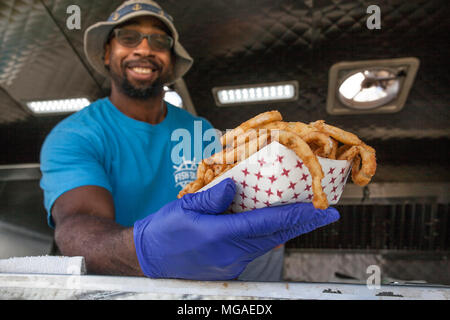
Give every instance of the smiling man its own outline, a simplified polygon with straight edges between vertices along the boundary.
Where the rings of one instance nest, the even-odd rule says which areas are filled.
[[[151,17],[138,17],[114,29],[110,36],[111,38],[105,49],[105,65],[110,72],[112,83],[111,99],[118,104],[120,99],[125,97],[144,101],[150,98],[157,98],[163,94],[163,88],[164,84],[169,82],[174,77],[172,62],[176,57],[172,56],[171,49],[173,45],[173,38],[169,36],[170,32],[164,24],[158,19]],[[149,54],[151,49],[154,54]],[[145,37],[148,41],[142,41]]]
[[[254,280],[267,280],[271,273],[280,276],[280,259],[273,259],[274,248],[297,236],[337,220],[340,216],[335,209],[317,210],[310,204],[296,204],[256,210],[240,214],[221,215],[230,206],[235,194],[235,184],[229,179],[204,192],[186,195],[181,199],[175,200],[183,185],[176,179],[177,167],[170,158],[177,142],[171,139],[173,132],[182,128],[195,135],[196,125],[200,124],[203,131],[213,129],[210,123],[164,101],[164,85],[169,85],[184,75],[194,62],[179,42],[179,37],[171,17],[151,0],[133,0],[125,2],[113,12],[107,21],[98,23],[88,28],[85,34],[85,52],[91,65],[100,73],[111,79],[111,95],[96,101],[89,106],[59,123],[47,137],[41,151],[42,186],[49,225],[55,228],[55,240],[62,254],[85,256],[88,273],[146,276],[156,278],[175,278],[209,280],[236,279],[246,268]],[[193,149],[204,148],[201,136],[190,143]],[[182,156],[192,166],[200,160]],[[261,269],[255,273],[251,271],[250,262]]]

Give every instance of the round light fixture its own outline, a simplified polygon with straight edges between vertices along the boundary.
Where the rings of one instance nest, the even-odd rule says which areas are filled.
[[[355,109],[364,110],[376,108],[384,105],[395,99],[398,95],[400,88],[400,81],[399,77],[403,76],[402,72],[398,72],[387,69],[367,69],[351,73],[342,81],[338,91],[338,96],[341,102],[348,107]]]

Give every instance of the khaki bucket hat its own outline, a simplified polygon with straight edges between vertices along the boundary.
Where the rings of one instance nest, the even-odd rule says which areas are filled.
[[[179,35],[173,23],[173,18],[162,9],[156,2],[149,0],[130,0],[126,1],[113,12],[106,21],[99,22],[91,26],[85,31],[84,38],[84,50],[88,60],[91,65],[96,71],[105,76],[109,75],[109,71],[105,68],[103,59],[104,53],[104,48],[110,33],[115,27],[133,18],[144,16],[152,16],[157,18],[165,24],[171,32],[174,40],[174,45],[173,49],[176,56],[174,67],[173,77],[169,80],[167,84],[171,84],[184,75],[189,70],[193,63],[193,59],[182,46],[179,42]]]

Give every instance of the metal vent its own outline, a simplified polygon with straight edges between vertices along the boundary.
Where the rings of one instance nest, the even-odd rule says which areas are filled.
[[[341,219],[335,223],[289,241],[285,246],[289,248],[328,249],[393,250],[428,251],[443,251],[450,250],[450,225],[449,221],[450,209],[450,204],[441,204],[425,199],[412,201],[408,199],[397,203],[391,204],[351,205],[335,206],[341,215]]]

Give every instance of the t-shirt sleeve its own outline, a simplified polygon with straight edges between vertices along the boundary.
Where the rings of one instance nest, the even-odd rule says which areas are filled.
[[[90,185],[100,186],[112,192],[112,188],[104,167],[101,161],[101,153],[100,146],[93,141],[82,135],[76,132],[60,130],[61,131],[52,131],[46,139],[42,147],[40,157],[42,177],[40,183],[40,185],[44,193],[44,203],[47,213],[47,221],[50,226],[55,227],[51,216],[51,209],[56,199],[64,193],[70,190],[81,186]]]

